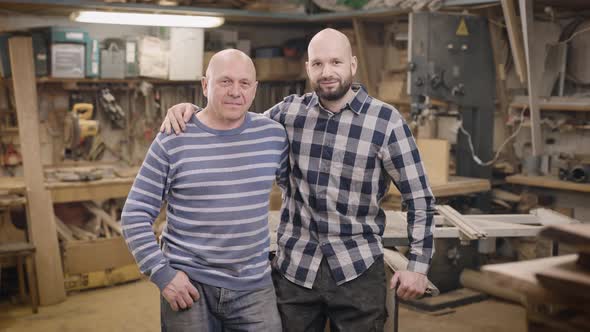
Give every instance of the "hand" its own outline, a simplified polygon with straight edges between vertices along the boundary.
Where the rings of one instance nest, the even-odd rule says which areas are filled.
[[[390,289],[394,289],[399,282],[399,286],[397,290],[397,294],[401,299],[406,300],[414,299],[424,294],[428,281],[426,275],[420,273],[409,271],[397,271],[394,275],[391,280]]]
[[[180,309],[186,309],[192,307],[192,304],[200,298],[200,296],[197,290],[184,272],[178,271],[175,276],[171,281],[162,291],[162,295],[170,305],[173,310],[177,311]]]
[[[179,134],[186,129],[186,124],[190,119],[194,112],[194,106],[189,103],[181,103],[175,105],[168,109],[167,114],[160,128],[160,132],[166,132],[166,134],[170,134],[172,128],[176,134]]]

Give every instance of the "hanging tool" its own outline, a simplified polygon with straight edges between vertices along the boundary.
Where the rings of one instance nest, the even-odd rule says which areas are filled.
[[[108,88],[106,88],[101,90],[100,94],[99,99],[100,104],[105,113],[109,118],[114,126],[117,128],[125,128],[125,113],[121,107],[116,101],[115,97],[111,93]]]
[[[92,143],[92,138],[98,134],[99,126],[98,121],[92,120],[94,108],[93,104],[85,103],[75,103],[70,112],[68,112],[64,120],[64,141],[65,147],[71,151],[71,155],[76,159],[90,147]]]

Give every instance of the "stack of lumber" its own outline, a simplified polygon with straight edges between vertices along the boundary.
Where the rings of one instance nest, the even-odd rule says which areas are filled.
[[[590,273],[590,225],[580,224],[564,224],[560,225],[549,225],[538,234],[543,237],[573,248],[578,254],[566,255],[511,263],[487,265],[482,268],[483,274],[479,276],[477,283],[473,279],[475,272],[469,271],[462,274],[462,281],[467,284],[485,283],[484,287],[474,288],[511,300],[519,302],[526,307],[527,323],[528,331],[590,331]]]
[[[59,239],[63,241],[82,240],[94,240],[98,238],[109,238],[123,235],[122,234],[122,228],[120,223],[117,219],[116,208],[112,207],[109,214],[94,202],[83,202],[83,206],[92,216],[92,218],[80,225],[70,222],[65,222],[55,215],[55,218]]]

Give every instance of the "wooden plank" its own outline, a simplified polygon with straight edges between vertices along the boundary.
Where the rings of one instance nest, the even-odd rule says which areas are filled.
[[[122,235],[122,226],[114,220],[112,219],[110,215],[100,208],[93,203],[84,203],[84,206],[96,216],[100,218],[110,227],[116,232],[120,235]]]
[[[517,74],[521,83],[525,83],[527,80],[527,75],[525,58],[525,54],[523,48],[522,34],[517,17],[516,16],[514,0],[502,0],[501,3],[507,28],[509,40]]]
[[[590,193],[590,184],[582,183],[578,183],[567,181],[563,181],[551,176],[533,176],[527,175],[518,174],[509,176],[505,179],[507,183],[519,184],[523,185],[547,188],[562,190],[568,190],[580,192]]]
[[[486,273],[489,278],[506,289],[522,294],[538,301],[545,300],[554,303],[564,303],[571,304],[571,299],[549,291],[541,286],[535,274],[553,267],[577,261],[577,255],[568,255],[537,259],[525,261],[500,264],[484,265],[481,270]]]
[[[417,142],[418,149],[429,181],[431,185],[440,184],[447,184],[449,181],[449,155],[450,147],[447,140],[437,139],[433,139],[419,138]]]
[[[580,223],[580,221],[565,215],[561,213],[551,209],[539,208],[531,209],[530,213],[538,217],[541,224],[546,225],[560,225],[575,224]]]
[[[539,99],[539,109],[546,111],[565,111],[586,112],[590,112],[590,98],[580,97],[543,97]],[[516,109],[520,109],[528,107],[528,96],[515,96],[510,104],[510,107]]]
[[[540,236],[574,247],[577,252],[583,252],[590,253],[590,224],[569,224],[565,225],[554,225],[548,226],[539,233]]]
[[[459,228],[466,238],[473,240],[481,238],[485,238],[487,236],[486,232],[479,229],[471,223],[459,213],[451,207],[445,205],[441,205],[436,207],[438,212],[446,218],[444,219]]]
[[[353,26],[355,35],[356,47],[356,51],[358,63],[360,71],[361,81],[364,83],[367,90],[370,95],[376,95],[376,94],[373,88],[373,82],[370,76],[367,58],[365,41],[364,28],[362,21],[357,18],[353,18]]]
[[[432,184],[431,189],[435,197],[448,197],[483,192],[491,190],[491,184],[489,180],[485,179],[474,178],[454,176],[449,176],[449,182],[445,184]],[[395,186],[391,185],[388,194],[395,197],[401,197],[400,193]]]
[[[461,284],[465,287],[483,292],[512,302],[524,304],[525,300],[524,296],[505,287],[501,283],[497,283],[495,279],[491,277],[487,274],[482,272],[469,269],[465,269],[461,272],[460,279]]]
[[[524,38],[524,46],[526,58],[526,65],[528,81],[529,109],[531,125],[532,155],[539,156],[543,154],[544,147],[543,143],[540,119],[540,114],[538,102],[539,92],[538,86],[541,78],[541,73],[537,69],[542,67],[538,62],[541,58],[532,54],[534,37],[533,20],[533,0],[519,0],[520,9],[523,34]]]
[[[120,267],[135,263],[133,256],[131,255],[123,238],[121,237],[114,237],[109,239],[99,239],[87,241],[69,241],[64,246],[64,267],[65,273],[71,275],[98,271]]]
[[[50,193],[44,188],[44,176],[40,158],[41,154],[38,104],[33,60],[32,41],[30,37],[14,37],[9,39],[9,48],[11,65],[13,76],[13,86],[18,122],[20,141],[28,144],[21,144],[21,153],[23,160],[24,180],[27,191],[27,210],[29,226],[29,237],[37,249],[35,261],[37,274],[41,277],[37,278],[39,295],[41,305],[48,305],[58,303],[66,299],[63,275],[53,208]]]
[[[542,285],[553,292],[557,292],[561,294],[577,297],[582,297],[588,300],[590,299],[590,271],[584,270],[574,262],[570,262],[562,265],[552,267],[536,273],[536,276],[541,284]]]

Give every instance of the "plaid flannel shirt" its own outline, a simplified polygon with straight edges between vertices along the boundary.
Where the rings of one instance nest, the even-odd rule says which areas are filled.
[[[407,224],[410,249],[408,270],[426,274],[434,252],[433,229],[434,199],[411,131],[398,111],[393,107],[369,96],[363,86],[355,84],[353,88],[357,95],[338,113],[333,113],[322,107],[316,94],[311,92],[302,96],[291,95],[264,114],[285,126],[290,144],[290,172],[289,186],[283,203],[277,237],[277,255],[274,264],[280,273],[290,281],[307,288],[312,288],[322,258],[326,257],[336,282],[340,285],[361,275],[383,252],[381,239],[385,226],[385,215],[380,206],[392,180],[401,193],[408,210]]]

